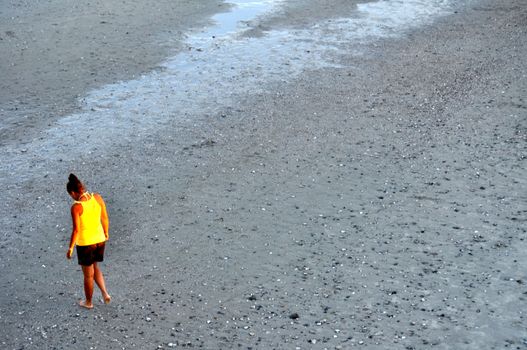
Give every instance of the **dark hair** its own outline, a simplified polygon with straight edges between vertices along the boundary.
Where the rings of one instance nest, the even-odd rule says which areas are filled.
[[[82,193],[84,190],[84,186],[80,180],[73,174],[70,174],[68,178],[67,189],[68,192],[70,193],[74,192],[78,193]]]

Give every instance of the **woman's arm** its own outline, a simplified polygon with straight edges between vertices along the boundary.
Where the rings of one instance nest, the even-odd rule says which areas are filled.
[[[99,204],[101,208],[101,222],[107,241],[109,238],[109,220],[104,200],[102,198],[99,194],[94,194],[95,198]]]
[[[82,211],[83,211],[82,205],[78,204],[74,204],[71,208],[72,223],[73,225],[71,237],[67,255],[66,255],[68,259],[71,259],[75,245],[77,240],[80,222],[80,215],[82,215]]]

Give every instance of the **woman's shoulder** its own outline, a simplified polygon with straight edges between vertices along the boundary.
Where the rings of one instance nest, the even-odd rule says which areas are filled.
[[[77,214],[82,214],[83,210],[83,207],[81,203],[79,202],[74,202],[71,207],[71,212]]]
[[[105,202],[104,201],[102,197],[99,193],[92,193],[92,195],[96,200],[98,202],[101,204]]]

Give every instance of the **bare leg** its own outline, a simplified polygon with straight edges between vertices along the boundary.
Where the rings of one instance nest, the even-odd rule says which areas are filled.
[[[84,277],[84,285],[85,297],[86,297],[85,301],[81,301],[80,306],[90,309],[93,308],[92,300],[93,290],[94,273],[94,269],[93,265],[87,266],[85,266],[81,265]]]
[[[97,285],[101,291],[104,301],[107,305],[110,301],[111,297],[107,292],[103,275],[96,262],[93,264],[94,268],[94,278]]]

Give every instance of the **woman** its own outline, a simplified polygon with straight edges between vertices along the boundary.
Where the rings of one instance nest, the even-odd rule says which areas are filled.
[[[84,283],[85,299],[79,302],[79,306],[89,309],[93,308],[92,298],[94,280],[101,291],[103,299],[106,304],[110,302],[111,298],[107,292],[103,275],[97,263],[103,261],[105,242],[109,239],[108,231],[109,223],[105,203],[100,195],[86,192],[84,185],[81,182],[74,174],[70,174],[67,186],[67,190],[70,196],[74,199],[74,203],[71,208],[73,227],[69,248],[66,257],[71,259],[75,245],[77,246],[78,263],[81,265],[84,277]]]

